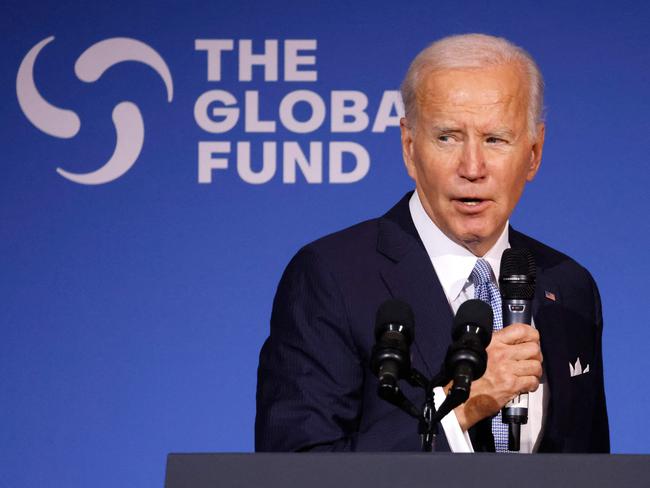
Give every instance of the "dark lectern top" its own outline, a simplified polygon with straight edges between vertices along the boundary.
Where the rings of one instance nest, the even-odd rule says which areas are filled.
[[[579,488],[614,488],[650,486],[650,455],[604,455],[550,454],[525,455],[511,454],[438,454],[404,453],[340,453],[323,454],[266,453],[262,454],[172,454],[168,455],[165,488],[215,488],[219,487],[240,488],[346,488],[419,488],[456,487]]]

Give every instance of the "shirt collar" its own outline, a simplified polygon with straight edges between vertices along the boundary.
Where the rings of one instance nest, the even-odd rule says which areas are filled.
[[[424,245],[448,300],[452,302],[457,298],[465,286],[478,258],[465,248],[457,244],[446,236],[429,217],[423,207],[417,191],[415,191],[409,202],[410,213],[417,231]],[[501,257],[505,249],[509,248],[509,225],[507,221],[504,229],[494,246],[482,257],[490,264],[498,283]]]

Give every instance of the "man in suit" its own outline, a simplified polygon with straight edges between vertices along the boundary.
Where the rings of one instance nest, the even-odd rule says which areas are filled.
[[[438,451],[502,450],[492,434],[494,416],[518,393],[530,393],[530,421],[522,429],[523,452],[609,452],[609,443],[601,354],[602,318],[597,288],[589,273],[570,258],[510,228],[507,222],[528,181],[533,179],[540,165],[544,138],[542,77],[529,54],[503,39],[474,34],[441,39],[421,52],[412,63],[401,88],[406,110],[400,126],[404,161],[416,188],[380,219],[368,221],[321,239],[301,249],[288,266],[280,282],[273,307],[270,337],[262,348],[258,373],[256,450],[312,450],[407,451],[420,449],[416,420],[377,396],[377,381],[370,369],[374,319],[378,306],[389,297],[399,298],[412,306],[416,322],[415,340],[411,348],[413,366],[431,377],[439,371],[449,345],[452,316],[463,301],[477,294],[479,268],[491,283],[497,282],[502,251],[509,247],[528,249],[535,258],[537,273],[532,326],[516,323],[495,332],[488,348],[488,367],[483,377],[473,383],[469,400],[445,417],[436,447]],[[403,391],[417,405],[423,402],[423,393],[404,384]],[[437,404],[444,398],[445,389],[437,388]]]

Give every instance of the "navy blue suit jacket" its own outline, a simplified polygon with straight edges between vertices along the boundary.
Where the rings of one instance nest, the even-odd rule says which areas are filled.
[[[438,372],[450,342],[452,311],[410,216],[407,195],[382,218],[364,222],[311,243],[299,251],[289,264],[279,284],[273,307],[270,334],[261,351],[258,376],[255,446],[258,451],[344,450],[353,451],[420,451],[417,421],[377,396],[377,381],[369,367],[375,317],[378,306],[388,298],[399,298],[411,305],[415,316],[415,339],[411,350],[413,366],[431,377]],[[539,332],[550,396],[540,452],[609,452],[609,440],[603,381],[601,345],[602,319],[598,290],[588,271],[566,256],[511,229],[510,246],[526,248],[533,252],[538,270],[533,315]],[[475,450],[490,449],[491,435],[483,422],[483,435],[479,424],[472,432]],[[575,364],[578,356],[584,368],[589,363],[589,373],[571,377],[569,363]],[[418,405],[423,402],[423,393],[404,384],[402,391]],[[450,450],[441,428],[436,447],[439,451]]]

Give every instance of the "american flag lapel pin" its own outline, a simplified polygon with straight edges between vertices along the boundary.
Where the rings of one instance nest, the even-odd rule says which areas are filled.
[[[545,291],[545,298],[550,300],[552,301],[556,301],[556,295],[553,293],[549,291]]]

